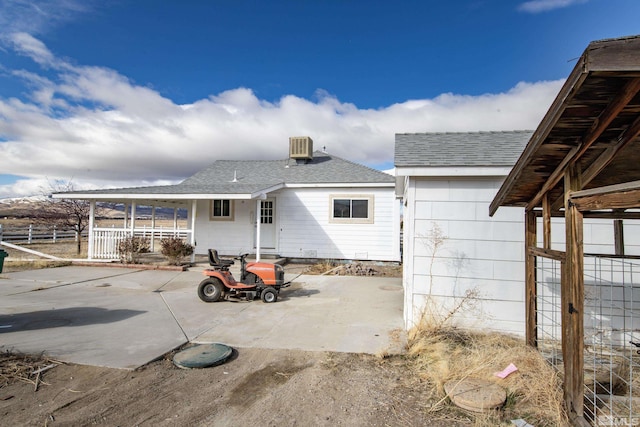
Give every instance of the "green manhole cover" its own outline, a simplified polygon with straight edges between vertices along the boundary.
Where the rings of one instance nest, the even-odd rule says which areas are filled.
[[[190,347],[175,354],[173,358],[173,363],[178,367],[187,369],[196,368],[202,368],[219,365],[227,361],[231,356],[233,352],[232,348],[226,345],[219,343],[214,343],[212,344],[201,344]]]

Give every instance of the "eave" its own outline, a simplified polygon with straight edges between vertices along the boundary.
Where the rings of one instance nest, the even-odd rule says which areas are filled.
[[[494,215],[499,206],[520,206],[529,210],[541,207],[543,197],[547,197],[552,209],[557,211],[563,205],[563,174],[569,165],[575,165],[582,171],[583,189],[602,187],[640,179],[640,170],[636,166],[640,161],[640,144],[638,140],[640,129],[640,36],[593,42],[587,47],[521,155],[496,195],[490,206],[489,214]]]

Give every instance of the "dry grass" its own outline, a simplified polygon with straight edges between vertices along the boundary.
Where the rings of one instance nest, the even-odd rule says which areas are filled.
[[[485,334],[459,330],[451,327],[432,327],[424,323],[410,331],[408,355],[413,362],[413,367],[420,378],[434,389],[430,412],[445,418],[460,420],[467,419],[471,416],[478,426],[510,425],[509,420],[522,418],[534,426],[564,426],[569,424],[563,405],[561,379],[555,371],[536,350],[526,346],[522,340],[501,334]],[[444,385],[448,380],[460,380],[469,377],[479,378],[491,381],[507,389],[507,402],[501,410],[491,413],[476,415],[465,412],[451,404],[445,396]],[[507,367],[512,362],[519,369],[503,380],[493,374]]]
[[[40,381],[40,373],[45,371],[49,368],[62,363],[45,357],[34,356],[23,354],[6,352],[0,354],[0,389],[16,382],[32,383],[36,389],[39,383],[44,383]]]
[[[58,261],[45,258],[39,258],[38,256],[28,253],[3,246],[0,247],[8,253],[8,257],[4,259],[4,264],[3,273],[66,266],[71,264],[71,261],[62,260]],[[20,244],[26,248],[61,258],[71,259],[74,258],[82,258],[86,257],[86,242],[83,242],[83,252],[79,256],[76,252],[76,243],[72,241],[64,241],[55,243],[46,243]]]

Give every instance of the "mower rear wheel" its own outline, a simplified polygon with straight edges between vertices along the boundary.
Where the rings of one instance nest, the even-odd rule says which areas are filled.
[[[198,289],[198,295],[201,300],[205,302],[216,302],[220,300],[224,289],[223,285],[219,279],[205,279],[199,284]]]
[[[273,303],[277,301],[278,295],[277,291],[273,288],[272,287],[268,287],[263,290],[261,294],[261,298],[264,303]]]

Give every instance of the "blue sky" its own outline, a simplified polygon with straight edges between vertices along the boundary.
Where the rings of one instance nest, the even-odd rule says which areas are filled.
[[[250,1],[52,0],[42,1],[0,0],[0,198],[34,194],[54,180],[72,180],[77,187],[94,188],[165,184],[179,181],[217,159],[273,159],[287,157],[288,136],[311,135],[317,148],[325,146],[330,153],[377,168],[392,167],[394,133],[415,132],[534,129],[590,40],[639,34],[640,1],[634,0],[559,0],[362,1],[346,0]]]

